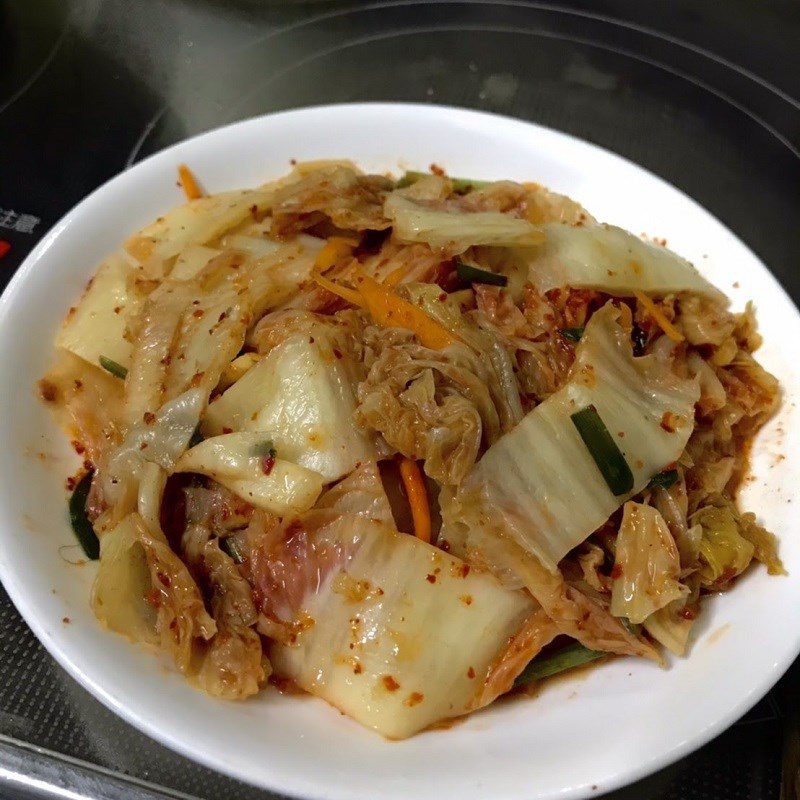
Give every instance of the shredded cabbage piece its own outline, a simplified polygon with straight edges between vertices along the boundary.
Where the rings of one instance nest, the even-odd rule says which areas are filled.
[[[300,323],[295,319],[297,331],[276,346],[210,406],[204,420],[203,430],[208,435],[216,435],[224,431],[260,431],[273,442],[281,457],[319,473],[327,481],[336,480],[351,471],[358,463],[374,458],[374,449],[370,441],[355,424],[353,417],[356,406],[352,379],[356,368],[337,330],[309,315]]]
[[[672,602],[685,598],[689,593],[689,589],[680,583],[680,557],[675,543],[663,518],[655,508],[637,503],[629,502],[624,505],[623,516],[616,542],[615,559],[610,610],[614,616],[627,618],[630,623],[639,624],[645,621],[649,616]]]
[[[404,242],[424,242],[435,248],[442,248],[455,256],[473,245],[533,245],[542,241],[543,236],[530,222],[498,212],[466,212],[437,209],[411,199],[399,192],[393,192],[386,200],[384,207],[385,213],[392,223],[394,235]]]
[[[610,304],[593,314],[577,349],[576,359],[568,384],[526,415],[522,422],[488,449],[463,485],[462,491],[478,496],[488,515],[554,572],[563,557],[596,530],[623,501],[643,489],[653,475],[678,459],[694,427],[693,409],[699,393],[695,381],[680,379],[652,357],[633,358],[628,335],[618,323],[618,311]],[[613,495],[592,455],[572,423],[571,414],[593,404],[623,455],[634,477],[632,491],[621,497]],[[661,424],[668,413],[671,423],[668,430]]]
[[[174,472],[192,472],[210,476],[250,504],[280,515],[301,513],[312,506],[322,490],[323,478],[320,474],[276,456],[272,443],[261,432],[247,431],[209,438],[184,453],[174,466]]]
[[[620,228],[609,225],[583,225],[577,226],[549,223],[541,227],[545,239],[544,246],[518,254],[527,261],[529,268],[529,280],[541,292],[565,286],[600,290],[616,296],[631,296],[634,290],[661,295],[677,292],[694,292],[712,299],[724,305],[728,303],[725,295],[705,280],[689,262],[666,248],[646,241]]]
[[[126,337],[127,328],[138,314],[144,297],[136,288],[130,269],[121,255],[115,255],[104,262],[89,283],[77,306],[70,310],[56,338],[56,346],[67,350],[97,366],[101,355],[127,368],[131,362],[132,344]]]
[[[284,535],[273,544],[273,562],[286,561],[289,555],[302,564],[316,564],[317,581],[306,583],[303,592],[286,591],[264,611],[280,616],[291,610],[296,630],[290,642],[273,646],[270,655],[275,670],[389,738],[404,738],[441,719],[463,714],[472,708],[492,668],[512,637],[536,607],[524,593],[505,590],[497,579],[413,537],[401,534],[365,513],[354,513],[345,493],[339,494],[348,509],[338,514],[338,504],[323,500],[327,513],[313,511],[309,519],[302,517],[292,525],[291,538]]]

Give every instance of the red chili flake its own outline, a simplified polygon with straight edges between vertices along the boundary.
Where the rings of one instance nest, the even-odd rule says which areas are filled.
[[[11,244],[6,240],[0,240],[0,258],[3,258],[11,249]]]
[[[438,547],[445,552],[449,552],[451,548],[449,542],[446,540],[440,540],[442,541],[438,542]]]
[[[446,301],[448,296],[447,293],[443,292],[438,295],[438,299],[441,303],[442,302]]]
[[[360,675],[363,671],[363,666],[358,662],[354,665],[353,670],[354,674],[358,675],[359,673]]]
[[[473,597],[469,594],[464,594],[459,597],[459,598],[464,604],[468,606],[472,604],[473,600]]]
[[[66,487],[68,491],[73,491],[75,488],[77,482],[75,477],[68,477],[66,480]]]
[[[155,588],[151,588],[145,595],[144,598],[148,604],[157,609],[161,606],[161,594],[159,590]]]
[[[92,470],[94,466],[90,460],[86,459],[83,462],[83,468],[87,471],[88,471]]]
[[[696,611],[692,608],[687,606],[679,611],[679,615],[683,618],[687,620],[694,620],[696,617]]]
[[[83,444],[76,440],[71,440],[71,444],[77,454],[81,455],[85,452],[86,448]]]
[[[270,475],[274,467],[276,461],[275,456],[269,454],[264,456],[261,461],[261,466],[262,470],[265,475]]]
[[[422,702],[424,698],[423,694],[419,692],[412,692],[404,702],[405,706],[412,707]]]
[[[113,310],[115,314],[120,314],[121,312],[123,307],[121,306],[115,306]]]
[[[143,417],[144,424],[151,425],[154,423],[156,418],[154,413],[147,411],[149,412],[144,412]]]
[[[467,677],[470,679],[474,679],[475,675],[475,671],[473,667],[471,665],[468,669],[467,673]]]
[[[615,564],[611,571],[611,575],[612,579],[617,579],[621,577],[623,573],[622,566],[618,564]]]
[[[342,357],[342,353],[337,348],[333,348],[332,352],[337,359],[341,359]]]
[[[734,567],[725,568],[720,576],[714,583],[715,586],[723,586],[731,580],[736,576],[736,571]]]
[[[157,577],[160,583],[169,589],[171,582],[168,576],[161,572],[157,572]]]
[[[193,311],[193,316],[198,319],[204,316],[204,310],[200,309],[195,309],[194,313]]]
[[[432,574],[428,574],[426,577],[427,581],[432,584],[436,583],[437,578],[436,577],[436,576]]]
[[[391,692],[397,691],[400,687],[400,684],[395,680],[393,676],[389,675],[383,675],[382,680],[383,684],[386,689]]]
[[[39,392],[42,399],[48,402],[54,402],[58,396],[58,387],[50,381],[42,378],[38,383]]]
[[[463,564],[460,570],[460,574],[462,578],[466,578],[470,571],[470,566],[467,564]]]
[[[69,624],[71,623],[71,619],[67,616],[66,616],[62,618],[62,622],[65,624]]]
[[[291,166],[295,166],[298,163],[296,159],[295,158],[291,158],[289,162]]]
[[[250,213],[255,220],[257,217],[258,210],[258,206],[254,203],[250,208]]]
[[[310,344],[314,344],[315,340],[313,336],[310,336],[309,338],[309,342]]]
[[[76,391],[82,389],[83,385],[82,381],[78,379],[74,379],[74,384]]]
[[[225,426],[223,426],[222,431],[223,434],[229,434],[233,432],[233,429],[229,427]]]
[[[442,177],[446,175],[445,170],[440,166],[435,163],[431,163],[429,167],[430,171],[435,175]]]

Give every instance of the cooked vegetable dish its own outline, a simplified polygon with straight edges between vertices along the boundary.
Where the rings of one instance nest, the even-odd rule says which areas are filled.
[[[102,264],[57,334],[55,365],[38,385],[84,462],[68,483],[70,519],[88,559],[100,558],[91,601],[97,619],[110,630],[164,651],[190,682],[212,696],[241,701],[273,684],[310,692],[388,738],[404,738],[448,718],[467,714],[531,683],[600,658],[636,657],[664,664],[666,652],[691,657],[692,630],[707,594],[727,590],[757,560],[772,574],[783,573],[775,538],[735,504],[752,439],[779,404],[779,383],[752,357],[760,342],[752,305],[737,314],[689,262],[660,244],[597,221],[576,202],[536,184],[449,178],[440,168],[393,178],[362,173],[350,162],[313,162],[257,189],[206,195],[185,165],[178,172],[188,201],[135,234]]]

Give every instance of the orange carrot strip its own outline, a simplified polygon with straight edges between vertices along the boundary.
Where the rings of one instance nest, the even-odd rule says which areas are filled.
[[[197,182],[195,177],[186,164],[180,164],[178,168],[179,180],[187,200],[194,200],[203,197],[204,193]]]
[[[441,349],[458,341],[443,326],[419,308],[404,300],[361,270],[356,277],[356,285],[374,321],[382,327],[399,327],[413,331],[424,346],[434,349]]]
[[[431,520],[429,503],[424,479],[417,462],[402,455],[399,461],[399,469],[411,510],[414,526],[415,536],[425,542],[430,543],[431,539]]]
[[[331,237],[320,251],[315,260],[314,268],[322,273],[334,265],[340,257],[350,255],[352,251],[360,243],[356,240],[343,237]]]
[[[340,297],[353,305],[363,308],[365,304],[364,300],[359,292],[354,289],[349,288],[336,283],[325,277],[317,272],[312,272],[312,279],[318,284],[330,292]]]
[[[677,343],[684,341],[684,336],[670,321],[665,315],[661,308],[650,298],[641,291],[634,290],[633,294],[668,337]]]
[[[400,266],[393,270],[382,282],[385,287],[390,288],[394,288],[400,281],[405,274],[407,270],[405,266]]]

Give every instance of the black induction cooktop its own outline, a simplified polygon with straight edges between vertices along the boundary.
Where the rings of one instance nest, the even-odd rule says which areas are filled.
[[[241,0],[0,0],[0,287],[5,284],[30,250],[70,207],[108,178],[173,142],[228,122],[276,110],[322,103],[380,100],[440,103],[494,111],[550,126],[606,147],[653,171],[693,197],[738,234],[766,263],[797,302],[800,293],[800,5],[794,0],[565,0],[561,2],[418,2],[358,3]],[[123,723],[75,684],[42,649],[0,588],[0,797],[156,798],[275,797],[222,778],[175,755]],[[790,787],[800,749],[800,665],[796,664],[778,686],[739,723],[691,757],[613,796],[630,800],[778,800],[783,768],[786,800],[797,797]]]

